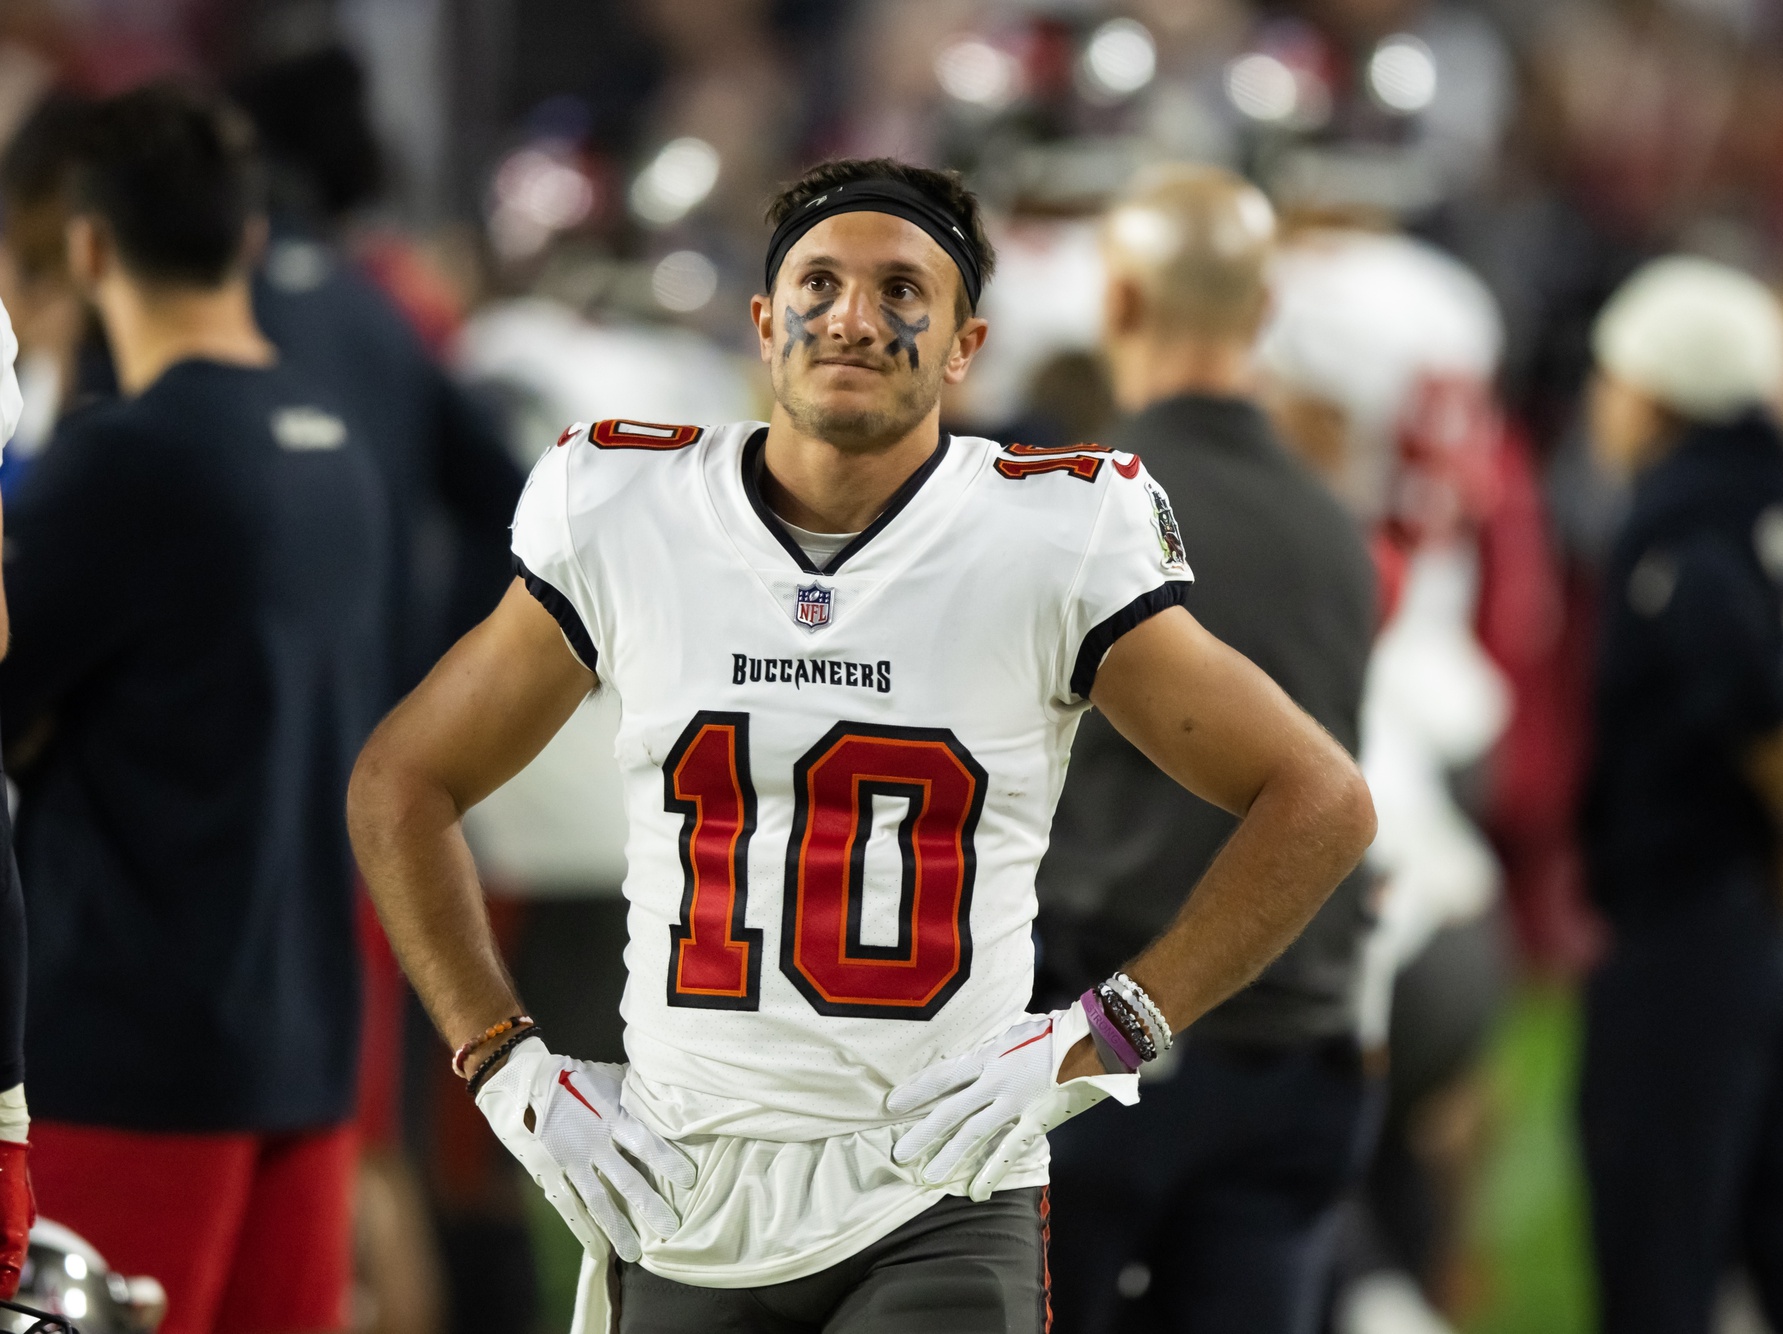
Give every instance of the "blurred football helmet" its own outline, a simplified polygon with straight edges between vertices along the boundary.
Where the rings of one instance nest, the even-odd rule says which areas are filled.
[[[154,1334],[166,1312],[166,1296],[159,1281],[146,1277],[129,1278],[111,1271],[102,1257],[90,1244],[65,1227],[41,1217],[31,1230],[29,1249],[15,1303],[54,1318],[61,1328],[78,1330],[78,1334]],[[39,1323],[35,1316],[0,1307],[0,1334],[24,1334]]]

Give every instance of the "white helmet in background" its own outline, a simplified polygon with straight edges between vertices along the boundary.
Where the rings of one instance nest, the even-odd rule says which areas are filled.
[[[1260,365],[1277,388],[1342,410],[1347,448],[1332,483],[1357,516],[1368,522],[1390,517],[1396,509],[1426,505],[1431,497],[1395,495],[1404,463],[1413,462],[1413,473],[1456,468],[1476,471],[1480,444],[1496,445],[1497,427],[1491,388],[1504,344],[1502,322],[1492,295],[1471,271],[1438,249],[1406,237],[1353,231],[1315,231],[1281,248],[1272,275],[1273,312],[1259,347]]]

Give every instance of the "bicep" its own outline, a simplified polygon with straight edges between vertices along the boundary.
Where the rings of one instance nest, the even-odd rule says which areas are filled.
[[[1170,607],[1148,619],[1113,643],[1097,674],[1090,697],[1113,725],[1165,773],[1197,796],[1234,814],[1243,815],[1272,774],[1305,750],[1336,745],[1259,667],[1209,633],[1182,607]]]
[[[383,723],[366,750],[373,764],[395,765],[431,780],[450,793],[462,813],[514,776],[541,751],[597,683],[594,676],[569,649],[557,622],[516,579],[492,614],[463,637]]]

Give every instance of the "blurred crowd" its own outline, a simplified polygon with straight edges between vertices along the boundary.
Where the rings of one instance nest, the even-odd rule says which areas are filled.
[[[64,260],[57,139],[82,104],[172,74],[223,86],[252,119],[269,173],[270,224],[253,294],[265,330],[389,440],[402,602],[391,674],[405,688],[500,596],[508,571],[504,530],[525,469],[571,420],[710,422],[765,416],[769,400],[744,311],[760,283],[764,199],[805,165],[827,156],[883,154],[960,170],[991,212],[1000,265],[981,309],[993,331],[979,365],[947,406],[950,428],[1046,447],[1102,438],[1119,416],[1103,358],[1103,209],[1149,167],[1183,161],[1230,167],[1264,190],[1284,236],[1261,348],[1262,397],[1277,431],[1327,482],[1367,535],[1378,575],[1378,624],[1359,736],[1383,831],[1369,865],[1380,881],[1356,999],[1365,1051],[1387,1066],[1381,1152],[1345,1212],[1331,1320],[1343,1330],[1415,1334],[1464,1325],[1483,1301],[1464,1238],[1491,1127],[1479,1063],[1517,977],[1577,980],[1600,959],[1607,931],[1589,902],[1580,833],[1601,578],[1627,505],[1626,484],[1593,462],[1586,398],[1593,324],[1611,293],[1651,257],[1686,250],[1773,282],[1783,276],[1783,9],[1768,0],[232,0],[0,0],[0,294],[17,330],[24,415],[0,473],[9,504],[73,407],[117,388]],[[575,1248],[458,1091],[368,912],[359,1090],[358,1325],[395,1332],[541,1327],[566,1308]],[[497,928],[527,1002],[569,1051],[619,1061],[624,854],[617,773],[582,761],[611,751],[617,702],[594,697],[532,767],[471,814],[469,825]],[[1137,1329],[1151,1272],[1137,1261],[1119,1275]]]

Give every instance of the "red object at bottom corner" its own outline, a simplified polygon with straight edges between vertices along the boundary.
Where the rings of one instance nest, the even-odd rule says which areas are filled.
[[[358,1161],[357,1134],[351,1126],[287,1133],[151,1133],[37,1120],[32,1125],[32,1170],[42,1213],[82,1235],[120,1274],[154,1276],[166,1289],[169,1310],[158,1334],[289,1334],[292,1330],[332,1331],[344,1328],[351,1272],[352,1213]]]
[[[17,1142],[0,1140],[0,1298],[12,1298],[16,1293],[28,1247],[30,1229],[37,1215],[28,1165],[28,1145]]]

